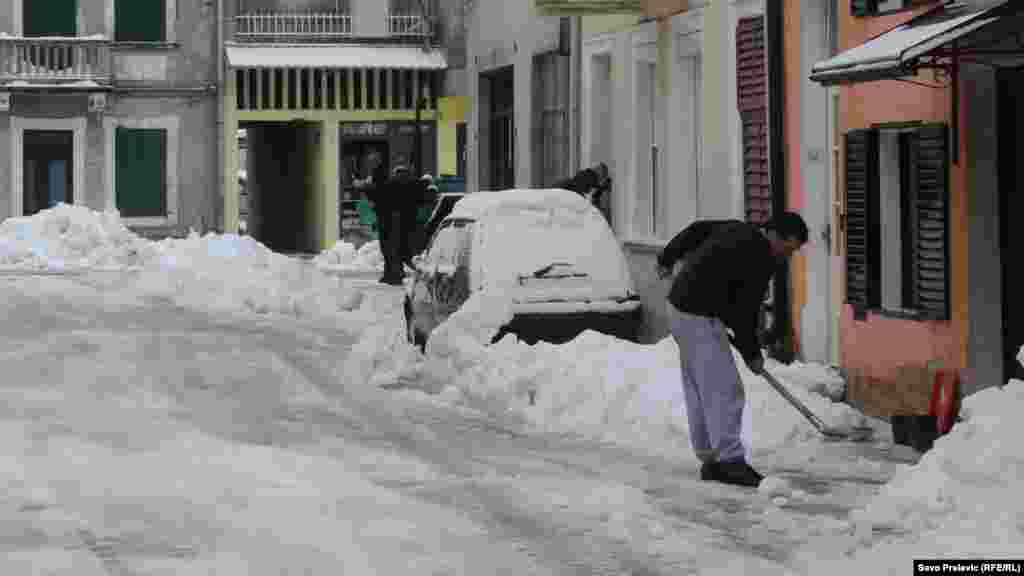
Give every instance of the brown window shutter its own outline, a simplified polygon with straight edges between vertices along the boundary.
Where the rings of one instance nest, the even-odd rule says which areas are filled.
[[[738,106],[742,127],[745,216],[748,221],[762,223],[771,217],[771,195],[769,180],[767,105],[767,83],[764,17],[758,16],[738,20],[736,37]]]
[[[912,212],[913,230],[912,276],[911,281],[913,307],[921,313],[923,317],[935,320],[948,320],[950,316],[949,189],[948,128],[943,124],[931,124],[923,126],[914,132],[914,164],[917,182],[916,195]]]
[[[846,152],[846,201],[847,211],[846,234],[846,300],[854,309],[855,319],[865,319],[866,310],[877,303],[877,297],[880,263],[880,249],[875,231],[878,191],[878,131],[869,129],[852,131],[846,134],[845,148]]]

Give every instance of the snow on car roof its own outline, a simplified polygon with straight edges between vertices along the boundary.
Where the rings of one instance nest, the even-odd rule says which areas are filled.
[[[522,209],[526,210],[531,209],[559,207],[564,210],[576,212],[587,212],[596,209],[585,199],[577,193],[562,189],[508,189],[497,191],[482,191],[466,194],[454,207],[448,218],[463,218],[476,220],[487,214],[499,211]]]

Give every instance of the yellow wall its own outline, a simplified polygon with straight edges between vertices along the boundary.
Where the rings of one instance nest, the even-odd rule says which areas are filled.
[[[437,147],[438,175],[448,174],[453,175],[457,173],[457,124],[466,122],[470,106],[470,99],[465,96],[450,96],[438,98]]]
[[[581,18],[581,31],[584,38],[595,36],[628,28],[636,24],[639,18],[637,15],[605,15],[585,16]]]

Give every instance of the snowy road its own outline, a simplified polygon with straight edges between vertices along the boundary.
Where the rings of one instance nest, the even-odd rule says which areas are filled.
[[[796,549],[854,536],[844,517],[904,465],[885,446],[817,445],[809,467],[807,454],[774,454],[757,462],[764,473],[786,477],[807,495],[781,503],[766,495],[699,482],[693,465],[569,437],[529,434],[516,422],[457,408],[418,392],[381,390],[343,379],[342,362],[356,339],[334,320],[201,312],[133,294],[128,274],[97,273],[65,276],[0,275],[3,326],[0,419],[0,481],[6,487],[0,505],[0,572],[10,574],[582,574],[785,573]]]

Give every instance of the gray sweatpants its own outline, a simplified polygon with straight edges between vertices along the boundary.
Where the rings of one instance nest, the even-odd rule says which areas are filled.
[[[683,313],[669,303],[668,308],[672,334],[679,348],[682,380],[692,446],[700,461],[736,461],[744,458],[745,453],[741,438],[742,418],[745,401],[743,385],[732,354],[726,327],[717,319]]]

